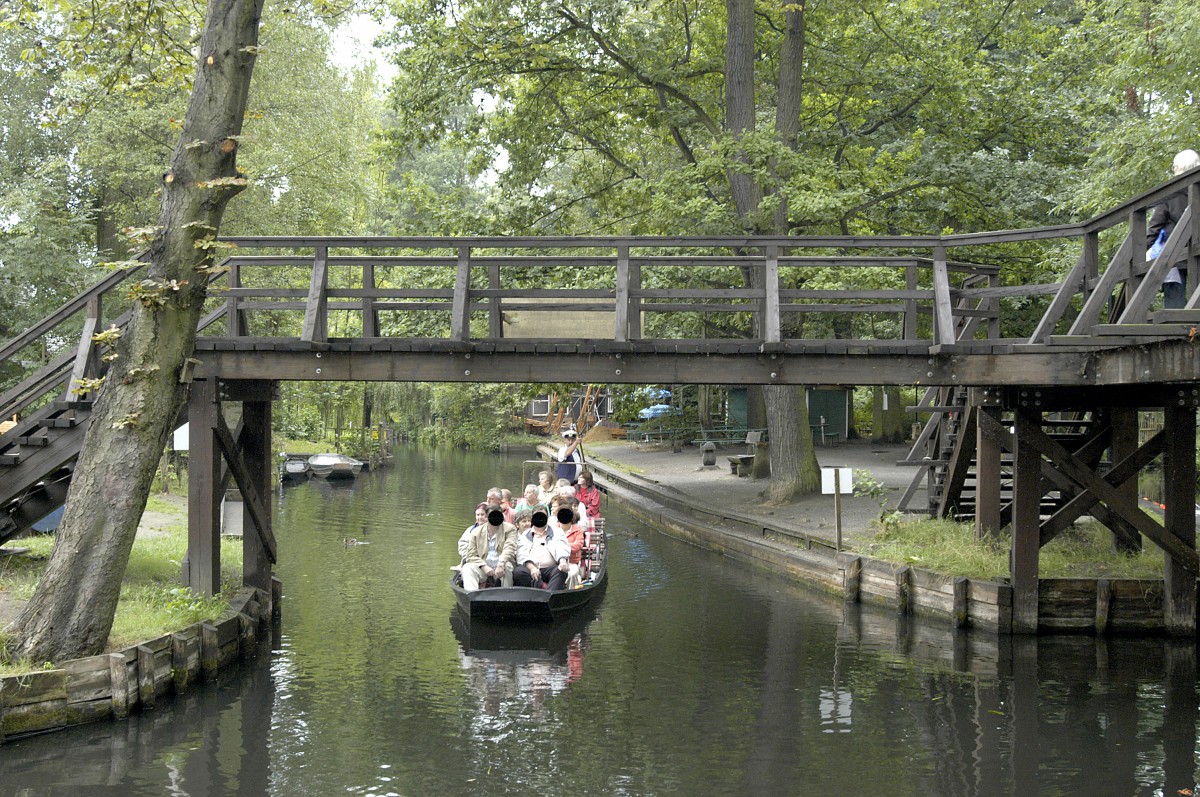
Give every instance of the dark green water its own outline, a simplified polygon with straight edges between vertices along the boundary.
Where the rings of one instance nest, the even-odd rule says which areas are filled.
[[[279,492],[276,525],[285,598],[281,637],[232,675],[125,722],[96,725],[0,745],[0,795],[1001,795],[1174,795],[1196,786],[1196,647],[1167,641],[1076,637],[1014,641],[951,632],[941,623],[916,622],[872,607],[851,607],[638,526],[611,504],[604,506],[611,534],[609,589],[594,611],[555,633],[480,636],[457,624],[447,583],[455,542],[489,485],[520,486],[521,460],[414,448],[399,450],[395,466],[341,486],[315,482]]]

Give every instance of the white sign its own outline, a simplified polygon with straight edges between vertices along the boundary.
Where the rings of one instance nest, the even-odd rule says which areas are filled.
[[[172,448],[177,451],[189,451],[189,433],[190,425],[186,423],[174,431],[173,438]]]
[[[852,494],[853,490],[852,477],[852,468],[843,466],[821,467],[822,495],[832,495],[835,491],[835,473],[837,473],[839,494]]]

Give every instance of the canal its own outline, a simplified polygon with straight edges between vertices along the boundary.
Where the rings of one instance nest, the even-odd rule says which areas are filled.
[[[281,634],[231,675],[123,721],[83,727],[0,745],[0,794],[43,795],[831,795],[1173,795],[1196,788],[1196,651],[1193,643],[1083,636],[1012,640],[965,633],[869,607],[851,606],[666,537],[631,521],[613,504],[604,505],[610,534],[610,584],[598,607],[561,629],[520,634],[483,634],[458,622],[447,584],[457,539],[488,487],[499,483],[519,493],[523,456],[499,457],[413,447],[400,448],[394,466],[339,485],[314,482],[280,490],[276,512],[284,597]]]

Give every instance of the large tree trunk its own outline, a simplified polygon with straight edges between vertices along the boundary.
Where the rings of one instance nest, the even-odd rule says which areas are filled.
[[[786,502],[796,495],[815,492],[820,487],[820,472],[812,446],[805,387],[769,385],[762,388],[766,401],[770,434],[769,452],[772,473],[770,483],[765,493],[767,504],[778,504]],[[791,441],[808,440],[807,448]],[[782,445],[777,444],[776,435],[789,443]]]
[[[159,226],[150,250],[150,268],[135,292],[134,312],[99,396],[73,478],[63,520],[45,576],[17,621],[11,648],[16,655],[40,661],[91,655],[103,650],[110,631],[130,551],[158,461],[187,391],[179,373],[192,352],[208,274],[215,250],[196,243],[215,237],[227,201],[240,190],[235,161],[256,50],[262,0],[210,0],[200,48],[198,73],[170,170],[164,177]]]
[[[901,443],[908,437],[905,427],[905,416],[899,387],[894,386],[873,386],[872,391],[873,404],[872,409],[872,441],[882,443]]]

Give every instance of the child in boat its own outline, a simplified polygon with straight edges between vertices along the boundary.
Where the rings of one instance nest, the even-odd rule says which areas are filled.
[[[564,537],[548,526],[548,517],[545,512],[535,511],[531,518],[531,528],[518,536],[517,569],[512,580],[516,586],[541,587],[554,590],[563,588],[569,567],[570,549]]]

